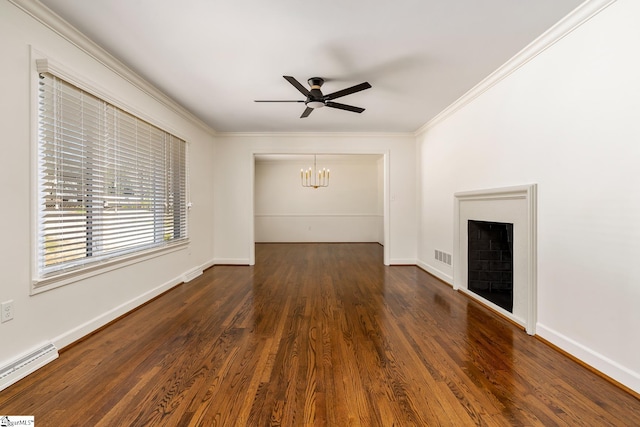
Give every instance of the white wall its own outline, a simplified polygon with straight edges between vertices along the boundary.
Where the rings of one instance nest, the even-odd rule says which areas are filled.
[[[378,202],[383,198],[377,193],[381,190],[378,165],[381,155],[334,155],[317,157],[317,170],[327,169],[331,170],[329,186],[315,189],[301,186],[300,169],[308,170],[313,164],[313,156],[287,155],[273,156],[267,155],[256,158],[255,169],[255,242],[379,242],[383,220],[382,212],[378,208]]]
[[[59,348],[65,346],[164,290],[180,282],[184,274],[207,264],[213,257],[213,178],[209,162],[213,155],[213,134],[177,108],[157,100],[51,29],[42,24],[8,1],[1,1],[0,6],[0,54],[2,65],[3,86],[0,105],[0,124],[3,155],[0,159],[0,176],[5,185],[4,195],[7,202],[1,213],[3,243],[0,247],[0,269],[2,273],[0,301],[14,300],[14,320],[0,324],[1,366],[47,342],[53,342]],[[31,218],[34,208],[32,186],[35,143],[30,132],[33,124],[32,103],[38,101],[31,89],[38,76],[33,70],[30,45],[45,55],[90,80],[130,107],[143,112],[156,124],[188,141],[191,200],[194,206],[188,217],[191,242],[187,248],[42,293],[30,296],[32,240]],[[97,58],[108,59],[103,52],[96,51]]]
[[[5,184],[5,199],[12,203],[2,211],[4,245],[0,246],[0,266],[3,272],[0,301],[14,300],[15,319],[0,325],[1,366],[47,341],[63,347],[213,262],[250,263],[252,259],[254,232],[254,153],[356,153],[385,154],[385,178],[389,223],[387,247],[391,264],[418,263],[437,270],[444,279],[452,277],[451,268],[433,261],[433,248],[453,252],[453,192],[532,183],[539,183],[538,334],[635,390],[640,392],[640,309],[640,224],[640,200],[637,196],[640,152],[640,63],[638,56],[640,1],[619,0],[462,109],[427,129],[416,142],[412,136],[392,134],[360,135],[275,135],[222,134],[213,139],[211,132],[152,92],[142,89],[109,68],[102,52],[93,57],[84,50],[91,44],[69,40],[8,2],[0,2],[0,54],[4,84],[0,106],[0,125],[4,155],[0,160],[0,177]],[[30,46],[91,80],[137,110],[145,112],[158,125],[189,141],[191,198],[195,208],[189,213],[190,247],[30,297],[32,237],[32,126],[33,78]]]
[[[418,139],[420,165],[418,261],[450,278],[452,269],[433,260],[433,248],[453,251],[453,193],[460,191],[538,183],[538,334],[636,391],[640,391],[640,262],[640,198],[637,193],[640,180],[640,59],[638,53],[640,1],[618,0],[492,88],[451,115],[429,127]]]
[[[389,250],[389,262],[393,264],[416,263],[416,193],[415,140],[413,136],[400,134],[376,134],[370,135],[344,134],[221,134],[216,137],[215,176],[215,255],[216,263],[247,264],[253,262],[254,217],[254,153],[287,154],[313,153],[322,154],[384,154],[388,159],[389,168],[388,173],[389,239],[385,243],[385,250]]]

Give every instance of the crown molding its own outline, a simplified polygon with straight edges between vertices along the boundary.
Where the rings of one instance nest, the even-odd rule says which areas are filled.
[[[520,51],[508,61],[425,124],[414,132],[414,136],[418,137],[429,129],[447,118],[499,83],[513,73],[586,22],[618,0],[587,0]]]
[[[414,132],[216,132],[216,137],[245,138],[318,138],[338,138],[342,137],[355,138],[415,138]]]
[[[276,165],[287,164],[309,164],[314,155],[318,157],[318,162],[327,165],[347,165],[362,164],[366,165],[375,164],[384,157],[383,153],[372,154],[362,153],[357,154],[345,153],[330,154],[322,153],[306,153],[288,154],[254,153],[255,164],[272,164]]]
[[[104,66],[161,104],[211,135],[216,135],[215,130],[140,76],[108,52],[37,0],[8,0],[14,5]]]

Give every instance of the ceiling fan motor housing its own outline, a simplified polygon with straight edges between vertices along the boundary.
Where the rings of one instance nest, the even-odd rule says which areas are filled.
[[[319,77],[313,77],[308,79],[308,83],[311,88],[314,89],[314,86],[317,86],[317,89],[320,89],[324,82],[324,79]]]
[[[322,93],[320,89],[324,82],[324,79],[317,77],[313,77],[308,79],[308,83],[310,87],[310,91],[305,104],[310,108],[320,108],[325,106]]]

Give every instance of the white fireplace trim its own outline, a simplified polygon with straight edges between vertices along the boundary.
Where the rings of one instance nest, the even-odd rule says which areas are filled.
[[[495,309],[523,326],[528,334],[534,335],[537,321],[537,184],[532,184],[518,186],[468,191],[455,193],[454,215],[453,288],[462,292],[486,304],[493,305],[467,289],[467,284],[463,283],[464,273],[468,267],[462,260],[461,252],[462,248],[460,231],[461,213],[461,203],[465,203],[477,201],[484,202],[506,200],[523,200],[526,212],[524,211],[526,231],[526,275],[527,287],[525,320],[517,317],[495,305]]]

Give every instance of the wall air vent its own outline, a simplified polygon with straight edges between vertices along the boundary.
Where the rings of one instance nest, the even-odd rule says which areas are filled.
[[[452,256],[451,254],[435,249],[434,254],[435,259],[439,261],[448,265],[452,265]]]

